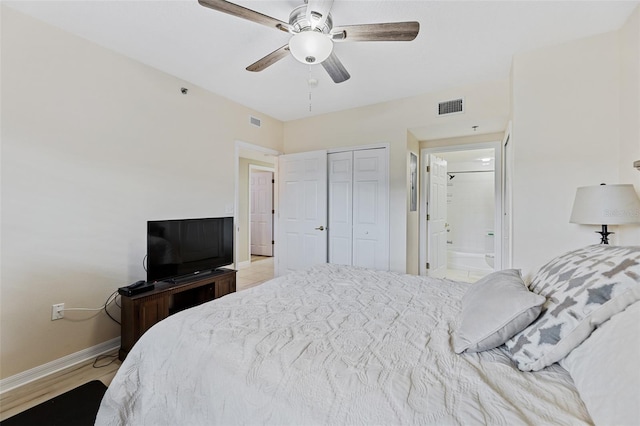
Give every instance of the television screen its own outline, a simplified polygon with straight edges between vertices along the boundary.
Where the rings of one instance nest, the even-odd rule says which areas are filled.
[[[223,217],[221,218],[211,218],[153,221],[147,222],[147,281],[150,282],[208,271],[233,263],[233,217]]]

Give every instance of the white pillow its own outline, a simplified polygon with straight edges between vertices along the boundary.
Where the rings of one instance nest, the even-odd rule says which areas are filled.
[[[598,328],[582,343],[559,363],[570,372],[580,396],[596,425],[636,425],[640,423],[640,370],[638,363],[640,356],[640,302],[636,302],[621,313],[616,314]]]
[[[590,246],[567,253],[552,260],[537,273],[529,287],[532,292],[545,296],[547,300],[539,317],[528,327],[506,342],[512,358],[522,371],[537,371],[562,359],[590,335],[595,328],[633,303],[640,300],[640,247],[627,247],[604,245]]]
[[[463,297],[462,302],[462,316],[460,326],[454,333],[454,349],[455,353],[470,352],[478,352],[494,348],[501,345],[507,340],[527,326],[539,316],[545,298],[529,291],[523,281],[519,270],[510,269],[495,272],[486,276],[473,284]]]

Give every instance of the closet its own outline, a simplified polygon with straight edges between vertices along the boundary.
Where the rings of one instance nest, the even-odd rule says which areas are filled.
[[[388,157],[387,148],[374,148],[351,151],[332,152],[327,155],[328,181],[328,263],[351,265],[382,270],[389,270],[389,206]]]

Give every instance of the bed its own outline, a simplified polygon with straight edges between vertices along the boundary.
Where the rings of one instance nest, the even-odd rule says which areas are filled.
[[[639,348],[602,350],[598,360],[591,359],[592,344],[599,348],[610,347],[611,328],[628,339],[626,328],[640,324],[640,247],[605,249],[592,245],[553,260],[539,271],[531,284],[525,286],[518,270],[499,271],[473,284],[328,264],[285,275],[260,285],[175,314],[148,330],[128,355],[106,393],[96,419],[96,425],[150,425],[275,424],[279,425],[354,424],[378,425],[409,424],[457,425],[462,424],[565,424],[576,425],[629,420],[638,414],[638,405],[613,409],[602,399],[616,398],[614,405],[630,402],[629,388],[638,385],[635,363],[624,367],[626,356],[637,361]],[[565,347],[563,336],[552,347],[552,356],[536,352],[533,335],[550,327],[547,315],[558,321],[564,311],[570,311],[568,323],[579,322],[569,333],[575,344],[560,360],[557,345]],[[616,374],[624,375],[623,390],[609,384],[606,390],[592,379],[593,361],[598,365],[615,350]],[[589,288],[576,289],[576,280],[592,289],[607,285],[609,298],[593,310],[581,309],[577,320],[575,308]],[[570,307],[557,308],[567,300],[558,296],[559,288],[577,302]],[[626,411],[625,417],[609,418],[618,411]],[[605,372],[599,380],[616,381]],[[612,312],[604,320],[603,306]]]

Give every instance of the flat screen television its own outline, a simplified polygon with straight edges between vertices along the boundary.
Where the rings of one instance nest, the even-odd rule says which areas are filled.
[[[147,222],[147,282],[161,281],[212,271],[223,266],[233,263],[233,217],[228,217],[212,218],[150,221]]]

